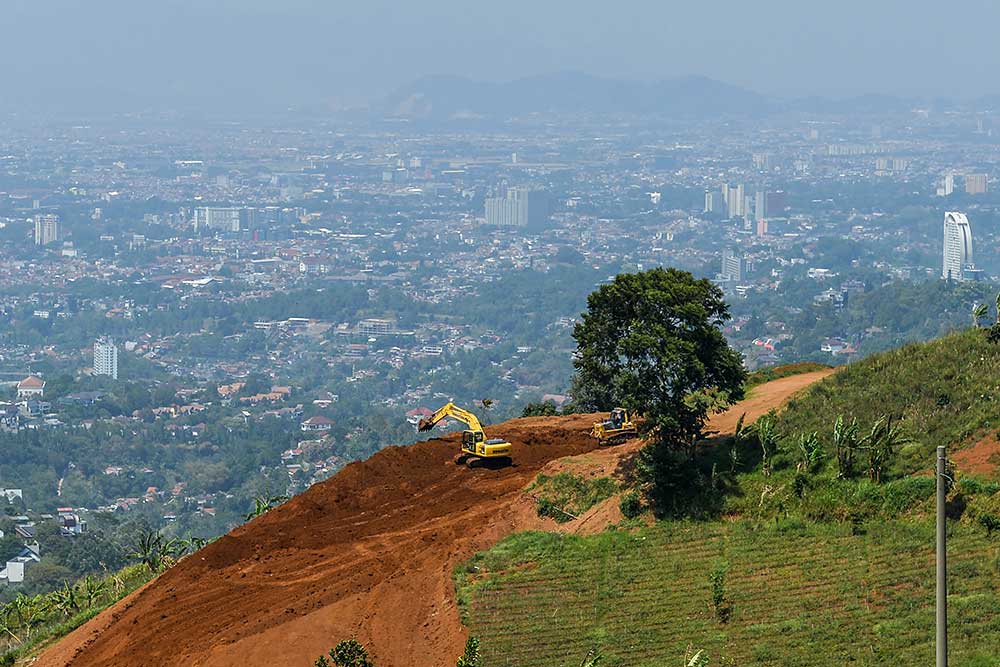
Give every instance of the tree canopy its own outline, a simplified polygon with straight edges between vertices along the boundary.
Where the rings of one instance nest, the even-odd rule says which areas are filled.
[[[574,365],[576,369],[572,392],[574,401],[582,409],[606,411],[620,405],[642,416],[643,429],[654,439],[644,453],[642,466],[654,500],[659,506],[678,489],[674,482],[680,450],[687,450],[689,458],[710,412],[721,409],[742,397],[746,373],[739,354],[729,346],[719,326],[730,317],[720,289],[708,280],[694,278],[689,272],[658,268],[643,272],[620,275],[588,296],[588,308],[573,332],[578,347]]]
[[[619,275],[609,284],[603,285],[588,297],[588,308],[573,332],[578,348],[574,363],[577,373],[574,380],[573,398],[581,407],[602,411],[621,405],[644,416],[647,428],[661,438],[669,439],[698,434],[712,405],[727,404],[741,398],[746,375],[740,356],[727,343],[719,326],[730,317],[719,288],[706,279],[695,279],[690,273],[674,269],[656,268],[645,272]]]

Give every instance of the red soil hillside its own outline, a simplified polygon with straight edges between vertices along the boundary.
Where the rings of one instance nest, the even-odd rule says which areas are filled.
[[[596,446],[587,434],[595,416],[579,415],[565,417],[518,419],[489,428],[490,433],[513,442],[515,466],[503,469],[468,469],[453,462],[458,450],[458,434],[407,447],[389,447],[365,461],[349,465],[337,475],[187,558],[141,590],[89,622],[47,651],[35,664],[42,667],[71,666],[308,666],[340,639],[355,636],[370,648],[377,664],[386,667],[433,667],[453,665],[465,640],[452,591],[451,574],[455,564],[513,532],[531,526],[521,493],[548,461],[593,450]],[[748,421],[785,400],[792,393],[826,375],[827,371],[786,378],[756,388],[748,400],[712,420],[711,429],[725,433],[741,412],[748,412]]]

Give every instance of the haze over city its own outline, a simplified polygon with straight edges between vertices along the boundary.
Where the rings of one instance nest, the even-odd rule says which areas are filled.
[[[0,667],[763,667],[1000,666],[1000,90],[999,5],[991,2],[530,2],[243,0],[0,0],[0,527]]]
[[[605,77],[644,81],[697,74],[776,97],[886,95],[971,98],[1000,93],[995,75],[1000,66],[993,30],[1000,21],[1000,6],[986,0],[942,4],[920,1],[805,3],[788,0],[710,3],[631,1],[610,5],[603,1],[474,3],[440,0],[425,2],[322,2],[307,0],[166,0],[154,3],[119,0],[7,0],[0,8],[3,109],[57,105],[63,109],[133,110],[153,107],[239,111],[253,105],[271,110],[304,105],[343,107],[369,104],[410,81],[427,75],[452,74],[491,82],[563,71],[577,71]]]

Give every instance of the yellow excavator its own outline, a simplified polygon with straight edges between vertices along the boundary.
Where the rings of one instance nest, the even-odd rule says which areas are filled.
[[[634,418],[626,409],[618,407],[612,410],[608,419],[594,424],[591,432],[591,436],[598,439],[600,445],[616,444],[637,435],[638,431]]]
[[[511,443],[499,438],[487,439],[478,418],[472,413],[455,405],[452,401],[440,408],[429,417],[421,420],[418,425],[418,431],[427,431],[433,428],[444,418],[451,417],[467,425],[468,429],[462,432],[461,449],[463,454],[483,459],[505,459],[509,461],[512,449]]]

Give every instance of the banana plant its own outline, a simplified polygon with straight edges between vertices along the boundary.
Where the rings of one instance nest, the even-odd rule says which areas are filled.
[[[892,423],[891,417],[884,415],[876,421],[871,430],[863,439],[869,454],[869,475],[871,480],[876,483],[881,483],[884,471],[900,447],[913,441],[905,435],[898,425]]]
[[[770,412],[763,416],[754,424],[754,428],[761,451],[762,455],[762,471],[765,476],[770,476],[773,464],[773,457],[776,453],[778,448],[779,438],[776,422],[776,417],[773,412]]]
[[[75,588],[65,581],[63,587],[53,591],[48,595],[48,599],[52,607],[68,618],[80,609]]]
[[[835,422],[833,432],[833,439],[836,452],[838,471],[838,476],[843,479],[848,479],[854,475],[855,459],[860,440],[859,433],[859,426],[855,417],[850,423],[844,421],[843,415],[839,415]]]
[[[979,328],[981,322],[988,314],[988,306],[985,304],[974,303],[972,309],[972,313],[973,327]],[[1000,294],[998,294],[998,302],[1000,302]]]
[[[107,584],[106,582],[91,575],[89,575],[84,579],[82,593],[83,597],[88,608],[93,607],[97,600],[103,596],[107,590]]]

